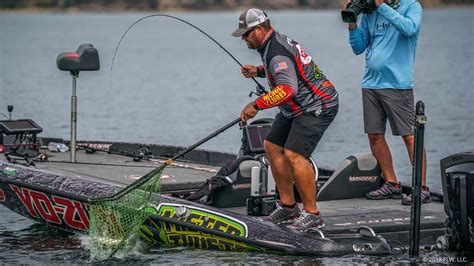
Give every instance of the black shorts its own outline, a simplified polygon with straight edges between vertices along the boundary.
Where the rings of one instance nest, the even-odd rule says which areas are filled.
[[[270,130],[266,138],[266,140],[283,148],[288,149],[302,155],[307,158],[311,157],[312,154],[324,133],[336,116],[338,109],[338,105],[331,107],[323,110],[320,114],[316,114],[313,112],[304,113],[294,118],[286,118],[280,113],[277,114]]]

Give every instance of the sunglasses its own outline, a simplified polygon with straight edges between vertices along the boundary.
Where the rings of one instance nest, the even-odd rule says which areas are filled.
[[[252,32],[257,28],[255,27],[252,28],[241,36],[244,38],[247,38],[250,34]]]

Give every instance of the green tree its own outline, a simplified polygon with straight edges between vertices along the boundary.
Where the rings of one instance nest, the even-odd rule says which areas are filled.
[[[58,5],[58,0],[40,0],[36,2],[36,6],[44,8],[57,7]]]
[[[17,8],[21,7],[21,3],[18,2],[20,1],[12,0],[1,0],[0,3],[0,8]]]

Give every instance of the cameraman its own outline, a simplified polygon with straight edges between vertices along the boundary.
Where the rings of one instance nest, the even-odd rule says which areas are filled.
[[[422,16],[422,9],[417,0],[353,0],[347,2],[346,8],[352,5],[364,4],[374,10],[368,14],[362,14],[359,27],[356,23],[349,23],[349,42],[355,55],[362,54],[365,50],[366,65],[362,85],[362,90],[364,121],[364,127],[369,140],[372,153],[380,165],[385,181],[382,187],[366,194],[367,199],[403,198],[402,204],[411,204],[411,195],[403,196],[400,184],[397,180],[393,166],[391,153],[385,139],[386,121],[389,121],[393,135],[401,136],[407,148],[410,161],[413,162],[415,114],[413,89],[414,85],[413,73],[416,50]],[[423,186],[421,198],[423,204],[431,201],[429,189],[426,185],[426,152],[423,150],[422,181]]]

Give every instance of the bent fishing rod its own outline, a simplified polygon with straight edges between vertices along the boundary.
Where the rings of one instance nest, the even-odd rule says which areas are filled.
[[[118,43],[115,49],[112,62],[111,69],[112,71],[114,63],[116,54],[122,41],[129,30],[141,21],[153,17],[164,17],[174,19],[184,23],[190,26],[198,31],[210,39],[229,55],[241,68],[243,65],[225,48],[217,41],[207,33],[198,27],[191,23],[185,20],[178,17],[166,14],[162,14],[158,13],[159,14],[154,14],[143,17],[131,24],[123,34]],[[250,78],[257,84],[255,93],[259,96],[267,93],[264,87],[253,77]],[[251,96],[252,92],[249,96]]]
[[[173,163],[178,158],[183,156],[231,127],[240,122],[240,116],[203,139],[185,149],[166,161],[161,167],[156,168],[130,185],[111,196],[94,199],[90,202],[107,201],[118,199],[123,196],[135,188],[143,184],[156,174],[161,171],[167,166]],[[112,71],[117,52],[126,34],[137,24],[141,21],[153,17],[166,17],[180,21],[194,28],[206,36],[215,43],[229,55],[238,65],[242,67],[242,65],[231,53],[212,37],[201,29],[189,22],[180,18],[171,15],[163,14],[153,14],[141,18],[130,25],[121,37],[115,49],[112,62],[111,69]],[[265,89],[253,76],[252,79],[257,84],[256,93],[257,95],[261,95],[267,93]]]

